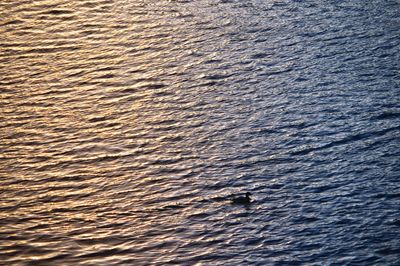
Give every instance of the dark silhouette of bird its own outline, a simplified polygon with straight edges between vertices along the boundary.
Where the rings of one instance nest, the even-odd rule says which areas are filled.
[[[248,192],[243,196],[237,197],[232,199],[232,203],[237,204],[247,204],[251,203],[251,199],[250,197],[251,193],[249,192]]]

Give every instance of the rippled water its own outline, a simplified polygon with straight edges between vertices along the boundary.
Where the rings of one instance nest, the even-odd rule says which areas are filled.
[[[164,0],[75,0],[2,0],[0,6],[0,265],[165,265],[169,264],[242,265],[400,265],[400,2],[387,0],[356,1]],[[252,191],[254,202],[246,206],[230,204],[231,195]]]

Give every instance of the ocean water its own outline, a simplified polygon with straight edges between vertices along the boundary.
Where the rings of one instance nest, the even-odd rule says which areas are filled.
[[[0,265],[400,265],[400,2],[396,0],[347,1],[275,0],[129,0],[2,0],[0,4]],[[248,191],[252,193],[252,204],[232,205],[230,199]]]

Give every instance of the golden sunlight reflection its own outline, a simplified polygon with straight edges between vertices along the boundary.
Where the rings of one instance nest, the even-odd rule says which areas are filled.
[[[211,264],[237,265],[282,264],[322,264],[336,260],[344,264],[372,264],[395,265],[398,260],[398,218],[399,194],[394,185],[398,168],[398,93],[396,80],[398,28],[394,27],[399,18],[395,1],[358,2],[332,1],[323,5],[306,1],[262,1],[78,0],[45,0],[27,1],[7,0],[0,2],[0,173],[0,265],[176,265]]]

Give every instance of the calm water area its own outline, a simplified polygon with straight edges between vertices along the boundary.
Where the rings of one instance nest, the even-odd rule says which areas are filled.
[[[308,0],[0,0],[0,265],[400,265],[400,0],[313,1]],[[232,204],[231,199],[251,191],[251,204]]]

